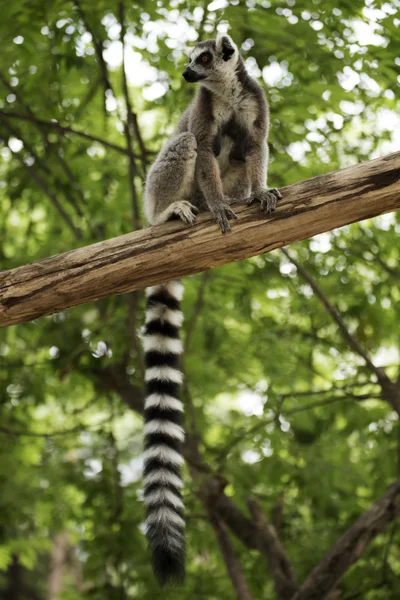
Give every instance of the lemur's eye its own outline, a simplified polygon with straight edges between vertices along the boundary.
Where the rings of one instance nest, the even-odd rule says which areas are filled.
[[[203,55],[201,58],[201,60],[204,64],[205,63],[209,62],[209,57],[207,55]]]

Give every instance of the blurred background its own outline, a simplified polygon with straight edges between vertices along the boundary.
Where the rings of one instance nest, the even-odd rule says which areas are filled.
[[[142,292],[118,296],[0,331],[0,598],[5,600],[170,599],[231,600],[238,596],[219,548],[221,541],[198,494],[202,468],[224,481],[226,495],[247,518],[247,496],[254,496],[283,542],[300,583],[334,542],[400,475],[399,215],[390,214],[324,234],[282,250],[185,279],[184,363],[188,437],[201,457],[203,468],[194,460],[186,475],[188,574],[185,586],[160,592],[152,573],[144,535],[140,482],[143,385],[141,334],[144,302]],[[2,4],[0,75],[0,269],[8,269],[143,227],[141,200],[145,172],[196,90],[182,81],[186,47],[227,30],[241,49],[248,71],[266,88],[271,114],[269,185],[279,187],[400,149],[399,86],[400,82],[399,1],[373,2],[366,0],[243,0],[187,1],[15,0]],[[335,599],[395,600],[400,597],[400,529],[391,523],[336,585]],[[228,533],[231,546],[253,599],[275,599],[273,579],[266,568],[265,556]]]

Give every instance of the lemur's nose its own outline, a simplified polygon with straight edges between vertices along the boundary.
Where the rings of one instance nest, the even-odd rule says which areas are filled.
[[[198,77],[197,73],[189,67],[182,73],[182,74],[186,82],[193,82],[197,81]]]

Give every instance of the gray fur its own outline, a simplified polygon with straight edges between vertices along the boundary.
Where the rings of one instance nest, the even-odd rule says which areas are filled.
[[[236,201],[260,202],[261,209],[269,212],[275,209],[276,202],[281,196],[279,190],[266,188],[268,157],[267,139],[269,124],[268,106],[262,88],[247,73],[237,47],[228,35],[219,35],[217,39],[199,42],[191,52],[189,66],[183,75],[193,82],[199,81],[200,87],[198,94],[183,115],[172,137],[161,151],[148,174],[145,189],[145,212],[150,223],[156,225],[176,216],[191,225],[194,221],[199,208],[210,210],[223,233],[230,230],[229,219],[237,218],[230,205]],[[211,56],[204,65],[201,59],[205,52]]]
[[[229,219],[237,218],[230,205],[236,201],[259,202],[262,210],[273,211],[280,194],[278,190],[266,188],[268,149],[266,142],[268,131],[268,108],[262,89],[247,73],[236,46],[229,36],[224,36],[198,43],[191,53],[189,66],[184,73],[185,80],[200,83],[199,92],[182,117],[173,135],[161,151],[148,173],[145,189],[145,212],[150,224],[159,224],[177,216],[187,224],[193,224],[199,209],[209,209],[223,232],[230,231]],[[180,469],[183,462],[181,447],[184,435],[181,423],[183,405],[179,397],[181,374],[179,370],[179,355],[183,349],[178,334],[183,318],[178,306],[182,295],[182,285],[176,281],[147,289],[148,300],[144,338],[146,373],[144,480],[144,497],[147,509],[147,534],[152,554],[155,572],[161,583],[183,580],[185,550],[183,504],[181,489],[183,485]],[[203,62],[205,52],[208,58]]]

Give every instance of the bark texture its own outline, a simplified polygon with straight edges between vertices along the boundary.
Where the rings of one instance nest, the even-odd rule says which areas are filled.
[[[234,224],[230,233],[223,236],[209,213],[201,214],[195,227],[188,227],[177,221],[135,232],[0,273],[0,328],[27,321],[99,299],[139,289],[257,255],[344,225],[400,209],[400,152],[387,156],[336,172],[320,176],[282,188],[283,197],[275,213],[265,217],[256,206],[234,206],[239,218]]]

